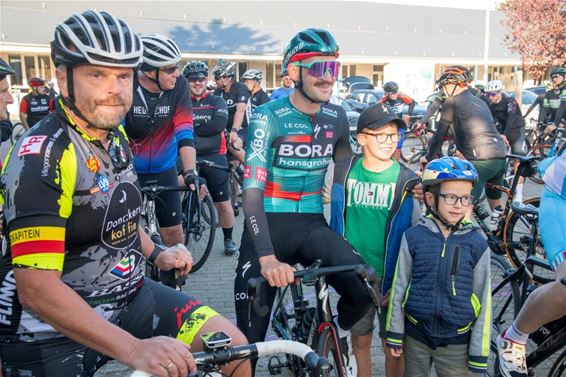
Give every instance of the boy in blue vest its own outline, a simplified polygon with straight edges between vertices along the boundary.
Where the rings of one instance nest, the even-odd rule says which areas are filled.
[[[376,287],[382,294],[384,307],[379,315],[380,336],[384,345],[386,306],[403,233],[420,218],[420,206],[411,191],[420,182],[415,173],[392,158],[401,137],[399,131],[405,128],[404,121],[381,104],[375,104],[363,111],[358,121],[357,138],[362,148],[362,156],[356,156],[349,160],[345,175],[335,177],[331,198],[331,228],[345,238],[362,257],[366,263],[375,269],[378,280]],[[372,376],[370,349],[376,311],[374,307],[358,322],[351,329],[353,349],[357,366],[357,376],[362,377]],[[385,368],[387,377],[403,377],[403,360],[386,353]]]
[[[394,357],[405,356],[405,377],[429,376],[433,361],[438,377],[466,377],[470,372],[485,373],[490,346],[491,308],[490,275],[490,255],[486,241],[478,229],[464,218],[473,201],[471,191],[479,176],[471,163],[454,157],[444,157],[430,162],[423,171],[422,180],[426,204],[429,215],[421,219],[419,224],[407,230],[403,237],[390,298],[386,324],[387,336],[387,346]]]

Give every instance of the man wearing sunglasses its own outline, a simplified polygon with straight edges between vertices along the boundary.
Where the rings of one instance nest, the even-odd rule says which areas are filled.
[[[256,109],[249,126],[243,188],[245,223],[235,281],[235,301],[238,325],[251,342],[263,340],[269,323],[269,314],[262,317],[252,312],[248,322],[247,279],[263,275],[271,287],[267,291],[267,305],[272,306],[277,287],[284,287],[293,281],[293,264],[301,262],[306,267],[321,258],[323,267],[363,263],[362,259],[342,237],[330,229],[324,217],[321,192],[328,166],[333,159],[340,170],[334,174],[335,180],[344,176],[346,162],[352,154],[349,142],[349,124],[344,110],[339,106],[328,103],[341,66],[336,60],[340,51],[332,34],[325,30],[309,28],[294,35],[284,51],[282,68],[287,70],[296,88],[291,96],[267,103]],[[351,374],[352,353],[346,342],[348,331],[369,309],[372,304],[369,295],[355,273],[339,273],[328,277],[328,281],[341,296],[338,305],[338,316],[335,321],[344,354],[349,356],[342,363]]]
[[[543,123],[548,114],[550,122],[544,131],[547,134],[555,130],[562,122],[566,121],[566,83],[565,79],[566,73],[566,68],[562,67],[553,67],[550,72],[550,76],[553,88],[546,91],[538,121]]]
[[[192,101],[195,137],[195,142],[197,158],[213,162],[222,166],[228,166],[226,155],[227,148],[225,135],[228,113],[225,101],[220,97],[206,92],[206,83],[208,76],[208,66],[202,61],[192,61],[183,68],[183,76],[187,79]],[[232,237],[234,222],[234,213],[230,201],[229,173],[225,171],[203,166],[199,170],[199,176],[206,179],[207,186],[219,215],[219,220],[224,236],[224,253],[228,256],[234,255],[238,248]]]
[[[141,35],[143,46],[143,62],[137,77],[137,83],[134,87],[134,99],[125,121],[125,128],[130,141],[132,151],[135,157],[134,164],[142,187],[147,182],[157,180],[157,185],[174,186],[178,185],[176,162],[179,155],[182,162],[182,175],[187,186],[192,186],[197,177],[195,173],[196,154],[194,146],[192,110],[187,81],[181,76],[177,65],[181,59],[180,50],[174,41],[163,35]],[[156,213],[163,242],[169,246],[185,242],[181,222],[182,211],[180,195],[176,192],[162,192],[156,203]]]

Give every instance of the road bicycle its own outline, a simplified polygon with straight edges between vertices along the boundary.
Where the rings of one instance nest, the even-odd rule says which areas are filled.
[[[239,346],[230,346],[231,339],[225,334],[221,332],[211,333],[201,336],[205,351],[192,353],[192,355],[197,365],[198,373],[189,375],[189,377],[200,377],[229,376],[220,373],[220,368],[225,365],[233,361],[250,359],[283,353],[301,359],[305,366],[310,377],[329,377],[330,366],[327,359],[320,356],[307,346],[299,342],[287,340],[275,340],[267,342],[260,342],[252,344]],[[134,371],[130,377],[152,377],[148,373],[140,371]],[[210,339],[214,339],[215,344],[210,344]],[[223,339],[219,344],[218,339]]]
[[[528,246],[527,258],[518,268],[512,267],[504,257],[492,254],[491,261],[492,303],[492,330],[490,347],[492,351],[490,359],[489,376],[500,377],[497,355],[496,338],[502,331],[510,326],[531,292],[544,284],[554,281],[554,278],[549,277],[537,282],[533,278],[533,271],[538,268],[548,271],[548,276],[553,275],[551,268],[547,261],[537,256],[537,245],[534,239],[530,239]],[[527,346],[527,364],[529,371],[529,376],[546,376],[551,377],[566,376],[566,316],[544,325],[530,336]],[[538,217],[538,209],[532,206],[514,203],[513,211],[523,216]],[[566,285],[566,279],[562,279],[561,283]]]
[[[565,126],[562,122],[561,126],[548,135],[541,135],[542,139],[537,139],[538,143],[528,150],[527,156],[539,156],[541,160],[547,158],[559,155],[563,152],[566,147],[566,141]],[[545,183],[537,170],[530,178],[534,182],[541,184]]]
[[[354,271],[363,283],[378,310],[381,310],[379,294],[372,288],[375,282],[375,273],[373,269],[363,265],[352,265],[320,268],[321,261],[317,260],[308,268],[294,272],[295,282],[284,288],[278,289],[271,317],[271,325],[276,335],[282,339],[297,341],[305,344],[320,355],[328,359],[331,366],[330,376],[344,377],[354,375],[356,370],[348,370],[344,362],[344,346],[338,337],[334,323],[328,286],[326,282],[327,275],[343,272]],[[296,377],[306,376],[305,364],[294,356],[286,356],[285,361],[275,356],[269,360],[268,369],[271,375],[279,375],[283,369],[288,369]],[[269,307],[261,303],[261,290],[265,283],[265,279],[259,277],[248,281],[249,313],[254,310],[257,315],[264,316],[269,314]],[[303,286],[314,286],[316,305],[311,306],[303,291]],[[290,292],[292,303],[289,308],[286,304],[287,292]]]

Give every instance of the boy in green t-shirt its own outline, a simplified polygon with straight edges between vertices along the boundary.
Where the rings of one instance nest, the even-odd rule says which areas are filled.
[[[358,120],[357,139],[363,150],[362,156],[353,157],[347,170],[345,177],[335,177],[331,197],[331,228],[345,237],[367,264],[375,268],[378,279],[376,286],[383,298],[383,308],[379,315],[379,334],[384,345],[386,308],[402,235],[420,217],[420,209],[410,190],[419,182],[415,173],[392,158],[401,135],[399,129],[407,127],[403,121],[380,104],[375,104],[365,109]],[[376,311],[374,307],[351,329],[353,350],[356,358],[358,377],[372,376],[370,349]],[[403,376],[403,360],[385,353],[386,359],[385,365],[387,377]]]

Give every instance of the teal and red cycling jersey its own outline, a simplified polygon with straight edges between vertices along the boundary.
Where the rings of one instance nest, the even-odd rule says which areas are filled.
[[[138,84],[134,90],[133,103],[131,108],[126,117],[124,126],[129,139],[132,151],[135,157],[134,165],[138,174],[155,174],[160,173],[175,166],[179,148],[186,146],[194,146],[193,116],[187,81],[184,77],[179,77],[174,89],[158,93],[151,93]]]
[[[322,104],[319,111],[313,115],[302,113],[293,106],[288,97],[260,105],[254,113],[248,128],[243,188],[245,197],[244,204],[248,226],[252,229],[255,248],[259,255],[269,254],[273,250],[267,229],[265,212],[293,213],[323,213],[322,192],[326,171],[332,159],[341,160],[351,156],[349,140],[348,120],[342,107],[330,104]]]

